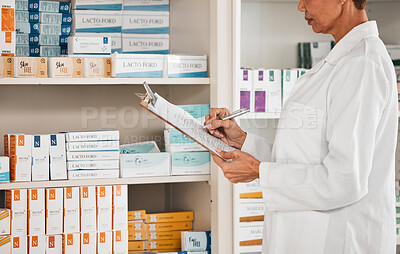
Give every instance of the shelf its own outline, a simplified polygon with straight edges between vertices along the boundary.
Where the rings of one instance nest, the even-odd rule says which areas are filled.
[[[0,85],[55,85],[70,85],[72,86],[76,85],[80,86],[84,85],[141,85],[145,81],[150,85],[210,85],[210,78],[0,78]]]
[[[239,119],[244,120],[254,120],[271,119],[279,119],[280,115],[280,113],[248,113],[244,115],[239,117]]]
[[[122,185],[126,184],[128,185],[149,184],[172,183],[202,182],[208,182],[212,179],[210,175],[192,175],[190,176],[177,176],[155,177],[131,178],[100,179],[93,179],[73,180],[51,181],[25,182],[1,183],[0,186],[0,190],[17,189],[42,188],[52,188],[61,187],[80,186],[103,185]]]
[[[239,249],[239,253],[257,253],[257,252],[261,253],[262,249],[262,246],[258,245],[256,246],[240,246]]]

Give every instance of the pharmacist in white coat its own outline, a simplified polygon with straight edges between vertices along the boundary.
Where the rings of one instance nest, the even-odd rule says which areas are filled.
[[[298,9],[305,13],[305,18],[316,33],[332,33],[337,43],[328,56],[299,79],[281,114],[274,144],[264,139],[242,131],[233,120],[224,121],[216,120],[229,114],[227,109],[211,109],[205,124],[210,132],[238,150],[229,153],[221,151],[221,155],[233,161],[227,163],[216,156],[212,156],[230,182],[248,182],[259,178],[266,206],[263,254],[336,254],[340,253],[369,254],[395,254],[396,237],[395,232],[395,151],[398,121],[397,96],[394,67],[379,36],[376,22],[367,20],[365,0],[301,0]]]

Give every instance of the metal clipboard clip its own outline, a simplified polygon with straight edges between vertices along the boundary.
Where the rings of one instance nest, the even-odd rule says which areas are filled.
[[[150,104],[154,107],[157,100],[157,97],[156,97],[151,89],[147,83],[148,82],[144,82],[143,85],[146,91],[146,94],[138,93],[134,93],[141,99],[149,104]]]

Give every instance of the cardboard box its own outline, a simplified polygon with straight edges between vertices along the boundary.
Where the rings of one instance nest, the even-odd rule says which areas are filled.
[[[119,170],[117,169],[112,169],[110,170],[69,170],[68,173],[68,178],[69,180],[78,179],[103,179],[110,178],[108,179],[115,178],[119,178]]]
[[[16,32],[10,31],[4,32],[6,31],[0,31],[0,56],[8,57],[13,56],[15,56],[16,48]]]
[[[121,154],[120,163],[121,163],[120,170],[120,175],[122,178],[127,177],[135,177],[158,176],[169,176],[171,164],[170,163],[170,153],[144,153],[142,154]]]
[[[298,71],[296,70],[283,70],[282,73],[282,108],[289,97],[293,89],[297,79],[298,73]]]
[[[113,198],[113,221],[112,225],[113,225],[112,229],[115,230],[127,230],[128,228],[128,189],[127,185],[115,185],[117,186],[112,186]]]
[[[181,244],[181,240],[151,240],[146,242],[146,246],[147,250],[154,250],[163,249],[161,250],[175,249],[180,248]]]
[[[124,0],[123,3],[123,8],[124,10],[143,11],[169,11],[169,0]]]
[[[119,11],[107,11],[85,10],[75,10],[73,13],[73,30],[77,33],[121,33],[122,27],[122,13]]]
[[[82,151],[80,152],[67,152],[67,161],[87,160],[119,160],[119,151],[99,151],[95,152],[91,151]]]
[[[72,8],[75,10],[122,10],[122,0],[73,0],[71,1],[72,5]]]
[[[85,151],[106,151],[119,150],[119,141],[90,141],[88,142],[71,142],[66,144],[67,150],[68,152]]]
[[[155,11],[128,11],[124,10],[122,18],[122,33],[146,34],[169,34],[169,12]]]
[[[97,216],[97,231],[111,231],[112,229],[112,187],[110,186],[96,186]]]
[[[31,145],[32,139],[30,135],[11,135],[10,138],[10,181],[31,181]]]
[[[74,254],[81,253],[80,250],[80,233],[73,233],[71,234],[63,234],[63,254]]]
[[[192,152],[196,151],[198,152],[203,151],[207,151],[207,150],[184,134],[179,131],[175,129],[166,129],[165,131],[164,129],[164,134],[165,148],[167,152],[175,153],[176,152]]]
[[[81,253],[88,254],[96,254],[97,250],[97,233],[95,232],[89,232],[85,233],[81,233]]]
[[[187,232],[182,232],[182,251],[211,251],[211,231],[190,232],[186,231]]]
[[[182,222],[193,221],[194,219],[194,215],[193,211],[186,211],[184,212],[179,212],[159,213],[147,214],[146,217],[146,222],[149,223],[157,223]]]
[[[110,231],[106,231],[108,232],[97,232],[97,254],[111,254],[112,252],[113,239],[112,238],[112,232]]]
[[[46,249],[46,236],[44,235],[34,235],[32,236],[28,236],[28,253],[31,254],[41,254],[45,253]]]
[[[181,231],[158,231],[154,232],[147,232],[146,235],[146,239],[149,240],[180,240],[181,238]]]
[[[115,254],[124,254],[128,253],[128,231],[126,230],[115,230],[117,231],[113,231],[113,245],[112,252]]]
[[[147,54],[169,54],[169,48],[170,50],[169,43],[170,43],[168,34],[122,34],[122,53]]]
[[[252,70],[253,76],[253,87],[252,91],[253,91],[252,95],[253,99],[250,101],[253,101],[254,105],[251,105],[255,112],[266,112],[267,100],[267,94],[266,96],[267,90],[267,75],[266,75],[268,72],[262,69]]]
[[[248,183],[241,183],[237,184],[239,191],[239,195],[241,199],[250,198],[258,198],[262,199],[263,195],[262,194],[262,190],[261,190],[259,181],[258,179]]]
[[[50,136],[50,179],[53,180],[62,180],[67,179],[66,159],[65,140],[65,134],[53,134],[51,135]]]
[[[28,235],[45,235],[45,189],[28,189]]]
[[[128,221],[130,221],[145,220],[146,218],[146,211],[144,210],[137,210],[133,211],[128,211]]]
[[[68,37],[68,51],[69,55],[111,55],[111,41],[110,37],[103,36],[93,37],[86,37],[76,35]]]
[[[253,75],[252,70],[245,69],[241,69],[239,73],[240,73],[239,80],[239,98],[240,108],[243,109],[243,108],[250,109],[252,113],[253,111],[254,113],[254,108],[252,107],[254,104],[252,100],[252,90],[253,84],[252,86],[253,80]]]
[[[9,157],[5,156],[0,156],[0,182],[10,182],[10,178],[9,161]]]
[[[11,215],[11,235],[16,236],[27,236],[27,189],[22,189],[20,190],[6,190],[6,208],[10,209],[12,214]]]
[[[240,223],[239,224],[240,228],[239,229],[239,242],[240,246],[262,245],[263,233],[263,223],[265,222],[242,222]]]
[[[146,249],[146,242],[144,241],[129,241],[128,244],[128,250],[131,254],[132,251],[145,251]]]
[[[282,75],[281,70],[268,70],[267,73],[268,73],[267,90],[267,109],[266,111],[270,113],[276,113],[281,111],[282,105],[281,107],[282,93],[282,88],[281,84],[282,80]]]
[[[111,78],[111,57],[84,57],[84,77],[87,78]]]
[[[15,57],[14,60],[14,77],[19,78],[17,77],[26,78],[35,78],[33,77],[43,78],[47,77],[47,58],[43,57]]]
[[[84,76],[83,73],[83,58],[73,57],[60,57],[56,58],[49,58],[48,63],[48,73],[50,78],[81,78]]]
[[[62,235],[46,235],[46,254],[61,254],[62,252]]]
[[[112,54],[112,77],[125,78],[162,78],[164,69],[164,55],[134,54]]]
[[[63,188],[54,188],[50,189],[46,189],[46,235],[61,234],[63,233],[63,206],[64,208],[63,201],[64,197],[63,196]]]
[[[166,55],[167,67],[167,78],[198,78],[207,77],[207,55],[200,56],[180,55]]]
[[[87,131],[79,132],[81,131],[75,132],[70,132],[66,133],[66,138],[67,142],[72,142],[93,141],[118,141],[120,137],[119,132],[118,130],[111,130],[109,131]]]
[[[192,223],[191,221],[188,221],[184,222],[179,222],[159,223],[150,223],[146,224],[146,232],[154,232],[159,231],[157,232],[166,231],[185,231],[192,230]]]
[[[81,224],[81,232],[83,233],[92,232],[96,231],[97,226],[96,221],[96,195],[95,186],[90,186],[86,187],[80,187],[80,196],[81,218],[80,216]]]
[[[209,152],[189,152],[185,153],[171,153],[171,175],[190,175],[207,174],[211,174],[211,157]]]
[[[73,233],[80,232],[80,219],[79,198],[79,187],[72,187],[68,188],[64,188],[64,233]]]
[[[13,63],[14,59],[13,57],[0,57],[0,78],[10,78],[14,77],[14,67]]]
[[[10,232],[11,224],[11,213],[10,209],[1,208],[0,211],[0,235],[10,235],[11,231]]]
[[[148,141],[146,142],[142,142],[130,144],[120,145],[120,153],[123,154],[127,154],[146,153],[159,153],[160,151],[155,141]]]
[[[49,162],[50,144],[50,135],[32,135],[32,148],[31,146],[32,152],[32,181],[49,181],[49,168],[50,160]]]

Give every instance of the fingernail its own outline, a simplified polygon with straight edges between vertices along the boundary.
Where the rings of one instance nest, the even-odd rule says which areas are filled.
[[[207,124],[207,128],[210,129],[211,129],[212,125],[211,127],[211,124]]]

